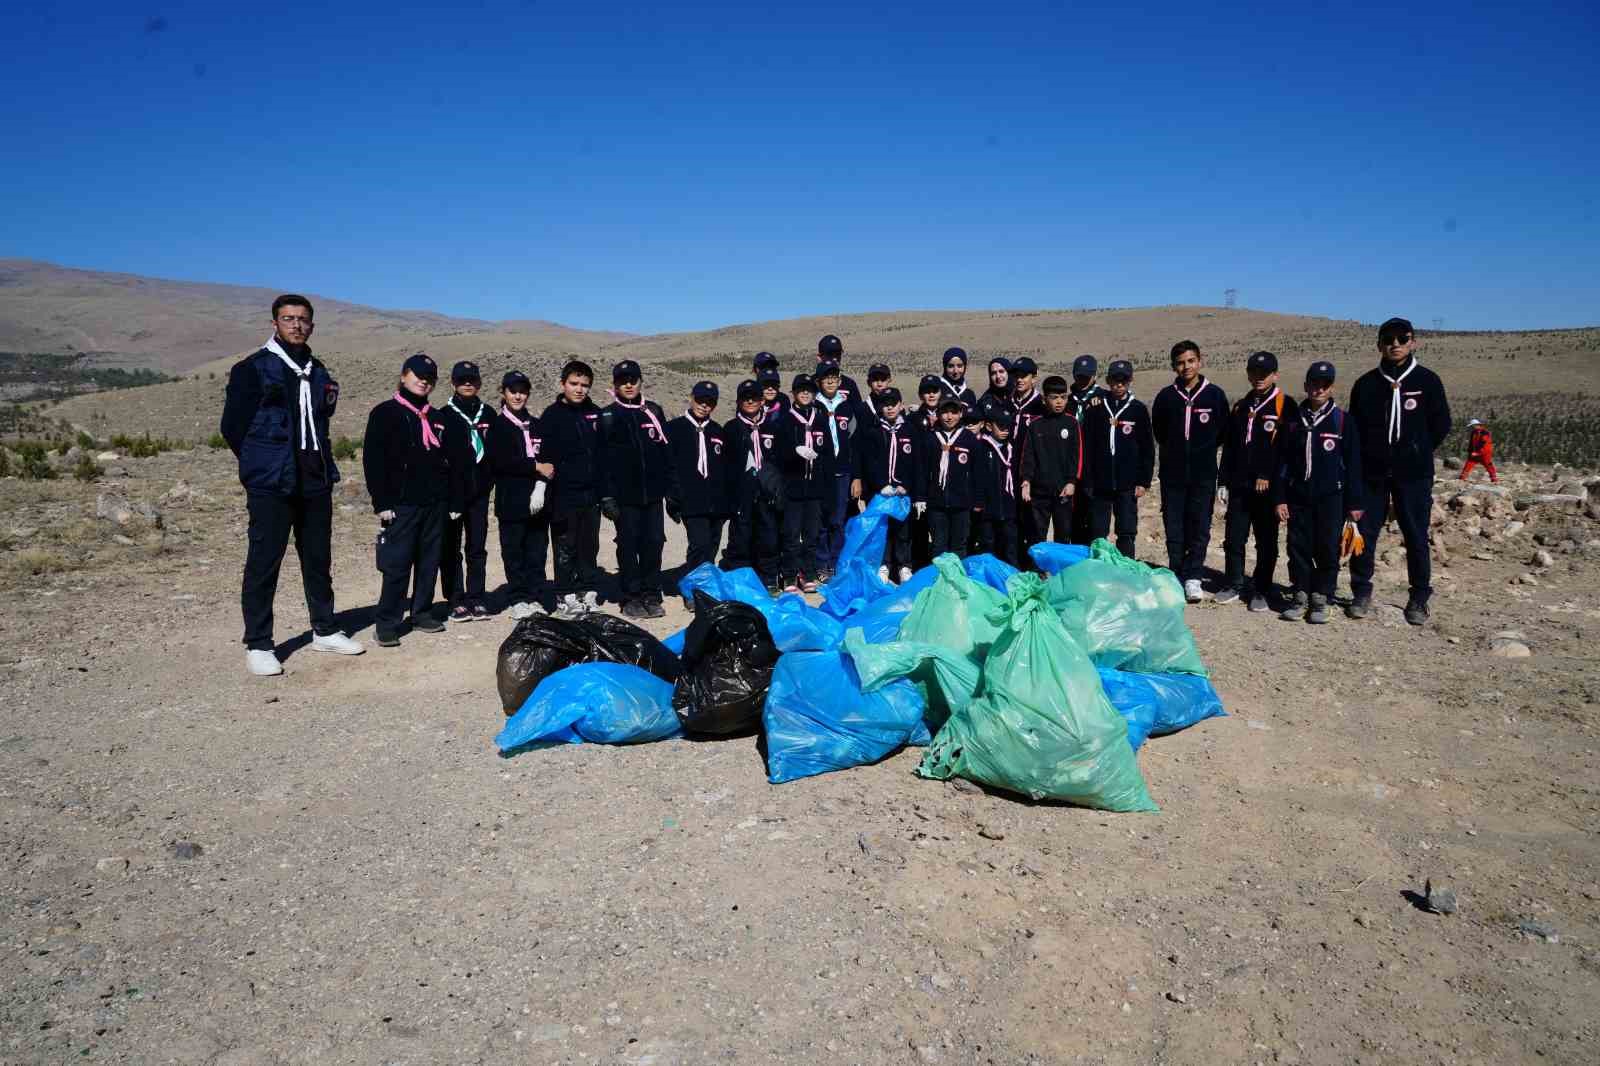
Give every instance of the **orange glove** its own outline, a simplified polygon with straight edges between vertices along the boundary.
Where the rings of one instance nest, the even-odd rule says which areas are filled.
[[[1347,559],[1354,555],[1359,555],[1364,549],[1365,543],[1357,525],[1354,521],[1347,520],[1344,525],[1340,543],[1340,559]]]

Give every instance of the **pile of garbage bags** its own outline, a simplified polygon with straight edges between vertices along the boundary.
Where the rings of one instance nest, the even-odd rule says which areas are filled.
[[[616,618],[575,633],[522,623],[501,649],[501,697],[526,693],[495,742],[503,753],[556,743],[633,743],[677,737],[721,737],[759,732],[772,784],[879,761],[908,746],[926,746],[916,774],[936,780],[958,776],[1019,794],[1113,811],[1156,810],[1134,754],[1148,737],[1171,733],[1224,713],[1183,617],[1184,594],[1173,574],[1124,558],[1104,539],[1088,547],[1041,543],[1030,552],[1040,573],[1021,571],[991,556],[942,556],[898,586],[877,576],[889,520],[906,517],[905,498],[877,497],[849,524],[841,562],[815,608],[798,595],[770,596],[754,572],[703,565],[682,578],[679,592],[694,605],[694,621],[663,642]]]

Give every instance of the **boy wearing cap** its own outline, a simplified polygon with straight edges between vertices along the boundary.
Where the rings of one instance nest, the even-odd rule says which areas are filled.
[[[922,481],[919,476],[920,451],[914,440],[915,433],[903,415],[899,390],[891,387],[873,396],[877,416],[873,422],[863,427],[859,459],[864,499],[879,495],[910,495],[914,512],[925,511],[925,502],[921,499]],[[892,575],[902,583],[912,577],[911,522],[889,520],[884,562],[879,569],[879,577],[888,582]]]
[[[845,524],[852,512],[852,501],[861,495],[860,481],[855,472],[853,438],[861,417],[861,398],[843,384],[843,377],[836,362],[822,361],[818,366],[815,380],[818,388],[814,401],[827,425],[827,448],[823,455],[823,494],[821,522],[813,571],[819,584],[829,579],[843,544]]]
[[[857,383],[847,374],[843,372],[845,360],[845,351],[841,339],[835,335],[829,334],[819,339],[817,347],[817,366],[830,363],[840,367],[840,378],[839,389],[858,405],[857,417],[860,421],[872,416],[870,405],[865,403],[865,396]],[[814,374],[813,379],[818,385],[820,393],[821,385],[818,374]]]
[[[1297,622],[1303,617],[1311,624],[1326,624],[1338,576],[1341,534],[1346,520],[1361,520],[1359,432],[1332,398],[1336,370],[1330,362],[1317,361],[1307,370],[1304,400],[1288,424],[1283,446],[1284,501],[1276,507],[1279,519],[1287,522],[1288,569],[1294,595],[1280,617]]]
[[[813,402],[815,384],[809,376],[802,374],[793,378],[790,408],[779,417],[777,429],[777,457],[784,476],[785,502],[783,511],[780,571],[786,592],[814,592],[817,587],[813,574],[808,577],[806,567],[814,565],[821,517],[826,443],[826,419]]]
[[[423,632],[440,632],[445,628],[430,612],[439,563],[443,531],[447,516],[459,515],[466,503],[465,471],[450,462],[451,449],[444,443],[461,429],[449,426],[442,412],[429,406],[428,397],[437,380],[437,364],[424,353],[416,353],[404,361],[397,392],[371,410],[363,439],[363,468],[374,511],[381,523],[375,559],[383,581],[374,620],[378,644],[396,647],[408,603],[412,627]]]
[[[1361,449],[1363,518],[1359,525],[1366,547],[1350,561],[1353,600],[1347,612],[1353,618],[1364,618],[1371,608],[1372,582],[1378,539],[1391,503],[1404,540],[1410,589],[1404,617],[1417,627],[1427,622],[1431,595],[1431,560],[1428,532],[1431,515],[1435,452],[1451,431],[1451,417],[1445,390],[1438,376],[1415,360],[1415,332],[1408,320],[1393,317],[1380,326],[1377,345],[1381,357],[1379,366],[1362,375],[1352,389],[1348,414],[1358,430]]]
[[[977,398],[971,387],[966,384],[965,375],[967,364],[967,356],[963,348],[951,347],[944,352],[942,359],[943,375],[937,379],[941,390],[941,397],[948,396],[960,402],[964,412],[976,406]]]
[[[936,460],[937,450],[934,435],[939,425],[939,404],[946,393],[942,377],[930,374],[922,376],[918,388],[920,405],[906,416],[917,456],[919,476],[925,478],[929,462]],[[909,534],[912,551],[912,567],[919,568],[931,562],[930,533],[925,508],[915,506],[909,522]],[[918,485],[919,491],[926,486]]]
[[[597,433],[602,513],[615,524],[622,613],[631,618],[657,618],[665,615],[661,602],[661,557],[665,539],[662,503],[665,498],[678,496],[662,408],[642,396],[642,374],[636,361],[624,360],[613,367],[613,402],[602,410]]]
[[[452,450],[451,462],[465,471],[466,499],[459,517],[446,518],[439,575],[442,597],[450,607],[449,621],[458,622],[486,618],[485,594],[489,500],[494,481],[491,464],[487,462],[487,438],[495,412],[480,400],[481,377],[477,364],[462,360],[451,369],[452,395],[441,412],[462,431],[450,435]],[[463,553],[466,563],[463,582]]]
[[[875,396],[893,386],[892,371],[886,364],[876,363],[869,367],[867,376],[869,393],[864,399],[869,417],[862,417],[863,423],[877,416],[873,400]]]
[[[1209,543],[1217,490],[1218,452],[1226,425],[1229,407],[1225,392],[1203,375],[1203,357],[1197,343],[1184,339],[1173,346],[1170,359],[1176,380],[1156,394],[1151,409],[1152,429],[1158,447],[1162,513],[1169,567],[1183,583],[1187,602],[1198,603],[1204,598],[1200,579]]]
[[[723,426],[731,452],[727,472],[733,483],[730,495],[736,505],[728,542],[721,563],[723,570],[752,567],[769,590],[777,584],[779,534],[783,493],[782,478],[776,456],[777,442],[775,428],[768,421],[761,387],[751,378],[737,385],[735,417]]]
[[[562,368],[559,395],[538,417],[544,440],[542,455],[555,465],[557,473],[550,487],[550,532],[554,547],[553,588],[560,601],[561,614],[572,617],[599,610],[599,592],[602,573],[598,564],[600,517],[597,464],[597,437],[600,409],[590,397],[595,372],[586,362],[571,360]]]
[[[1021,448],[1020,483],[1022,500],[1032,510],[1035,534],[1042,541],[1054,531],[1054,540],[1059,543],[1069,543],[1073,500],[1084,472],[1084,459],[1080,426],[1069,410],[1069,386],[1064,378],[1052,376],[1045,379],[1043,387],[1046,414],[1032,424]]]
[[[1017,488],[1016,478],[1017,466],[1014,445],[1011,440],[1014,412],[1008,404],[995,397],[980,402],[979,413],[984,429],[978,452],[978,477],[974,520],[978,528],[978,549],[1016,566],[1019,559]]]
[[[768,417],[774,420],[788,409],[790,399],[781,392],[781,380],[777,368],[767,367],[757,372],[755,379],[762,390],[763,401]]]
[[[728,493],[733,481],[728,470],[732,454],[722,426],[712,419],[720,397],[716,383],[702,380],[693,386],[686,412],[666,425],[678,493],[666,500],[667,517],[684,526],[688,544],[684,567],[685,573],[716,558],[726,518],[734,509]]]
[[[500,415],[492,422],[488,444],[489,458],[495,481],[495,509],[503,564],[506,572],[509,613],[515,621],[545,612],[549,586],[545,575],[550,535],[550,508],[551,482],[557,470],[547,451],[543,426],[527,407],[532,384],[527,376],[520,371],[510,371],[502,378]]]
[[[1083,494],[1088,500],[1091,519],[1087,540],[1110,537],[1114,517],[1117,549],[1129,559],[1136,557],[1138,502],[1148,491],[1154,474],[1155,448],[1149,413],[1144,404],[1134,397],[1132,390],[1133,366],[1128,360],[1112,361],[1106,374],[1107,390],[1098,403],[1087,406],[1083,426],[1090,491]]]
[[[1222,604],[1240,599],[1245,591],[1244,561],[1247,540],[1254,535],[1256,556],[1247,608],[1253,612],[1267,611],[1278,554],[1279,529],[1278,506],[1282,501],[1282,444],[1290,421],[1296,417],[1297,405],[1278,386],[1278,362],[1274,353],[1259,350],[1248,358],[1246,371],[1252,389],[1233,406],[1224,439],[1220,477],[1227,494],[1225,517],[1225,575],[1223,588],[1217,593],[1216,602]]]
[[[1075,358],[1072,365],[1072,383],[1069,389],[1069,410],[1082,427],[1089,413],[1104,403],[1105,392],[1097,385],[1098,365],[1095,355],[1083,354]],[[1094,525],[1090,492],[1083,492],[1074,497],[1072,519],[1072,542],[1085,546],[1093,539],[1092,532]],[[1086,468],[1092,461],[1093,453],[1086,451]]]
[[[946,395],[938,405],[939,426],[932,433],[932,446],[922,471],[932,558],[950,551],[962,557],[967,556],[972,509],[977,505],[979,442],[975,434],[962,425],[966,410],[957,395]]]
[[[1498,484],[1497,472],[1493,460],[1493,441],[1489,428],[1480,419],[1472,418],[1467,423],[1469,432],[1468,449],[1468,456],[1462,468],[1459,480],[1467,481],[1474,466],[1481,464],[1489,475],[1492,484]]]
[[[1015,416],[1013,424],[1012,441],[1020,459],[1030,425],[1046,414],[1044,399],[1037,386],[1037,365],[1031,357],[1023,356],[1013,362],[1011,375]],[[1035,528],[1032,505],[1020,507],[1018,515],[1019,557],[1026,557],[1029,548],[1042,538]]]

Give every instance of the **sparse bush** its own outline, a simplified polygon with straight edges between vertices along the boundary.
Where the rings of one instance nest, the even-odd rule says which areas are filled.
[[[80,456],[73,470],[73,475],[77,480],[88,483],[97,480],[104,472],[89,452],[85,451]]]
[[[156,456],[166,451],[178,450],[184,445],[167,437],[153,438],[147,430],[143,435],[134,439],[124,434],[117,434],[111,438],[110,443],[113,448],[124,452],[131,458],[147,458]]]
[[[0,477],[9,477],[12,473],[12,466],[10,452],[6,449],[0,446]]]
[[[213,432],[206,442],[208,447],[219,450],[228,448],[228,444],[225,437],[219,432]]]
[[[57,473],[49,463],[46,446],[42,443],[36,441],[18,442],[17,451],[20,460],[18,474],[23,480],[51,480],[57,478]]]
[[[4,566],[6,571],[15,575],[33,576],[62,571],[68,568],[68,560],[60,553],[46,549],[36,548],[29,548],[10,553],[4,556]]]
[[[75,439],[78,446],[86,451],[97,448],[97,443],[93,437],[86,432],[79,430]]]
[[[335,459],[344,460],[354,460],[358,455],[361,446],[360,442],[347,436],[340,436],[333,443],[333,455]]]
[[[1493,435],[1496,461],[1518,461],[1536,464],[1560,463],[1575,467],[1600,467],[1600,397],[1560,393],[1541,393],[1466,400],[1451,399],[1455,425],[1440,450],[1440,456],[1466,456],[1467,417],[1484,419]]]

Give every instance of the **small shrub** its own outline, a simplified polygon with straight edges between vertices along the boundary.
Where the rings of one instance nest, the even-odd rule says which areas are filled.
[[[0,477],[7,477],[12,475],[12,466],[10,452],[6,449],[0,446]]]
[[[62,571],[68,568],[68,560],[58,552],[39,548],[29,548],[8,554],[4,559],[5,569],[12,574],[32,576]]]
[[[56,443],[55,448],[57,454],[64,457],[69,452],[73,442],[69,440],[63,440]]]
[[[79,430],[76,435],[76,444],[85,451],[96,449],[97,444],[94,438],[86,432]]]
[[[208,447],[219,450],[228,448],[228,444],[225,437],[219,432],[213,432],[206,442]]]
[[[73,469],[73,475],[77,480],[88,483],[97,480],[104,472],[91,454],[85,452],[80,455],[78,462]]]
[[[23,480],[51,480],[57,478],[57,473],[48,461],[46,446],[38,441],[18,443],[17,449],[20,461],[18,473]]]
[[[359,441],[346,436],[340,436],[333,443],[333,455],[335,459],[344,460],[354,460],[357,456],[361,446]]]

